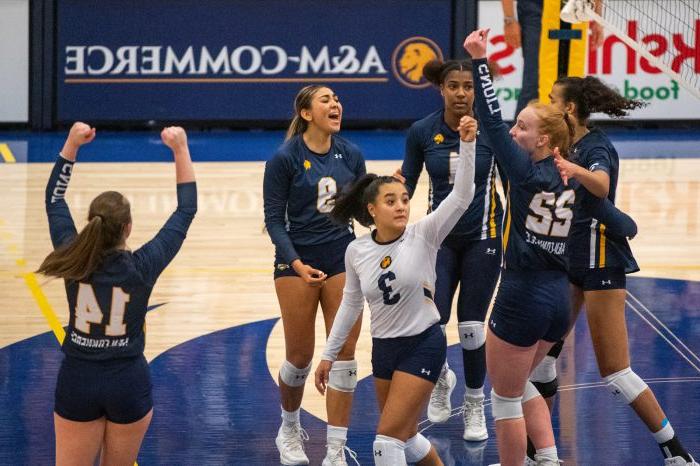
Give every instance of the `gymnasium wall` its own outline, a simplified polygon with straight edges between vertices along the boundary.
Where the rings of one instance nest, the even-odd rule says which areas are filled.
[[[320,3],[315,0],[268,0],[264,2],[245,0],[207,0],[205,9],[199,1],[142,0],[101,0],[99,10],[90,7],[95,0],[59,0],[57,6],[57,121],[68,122],[80,118],[103,121],[158,120],[195,121],[281,121],[290,118],[294,96],[302,86],[312,83],[328,83],[343,99],[346,120],[394,121],[417,119],[440,103],[438,95],[421,76],[422,65],[431,59],[451,56],[452,0],[331,0]]]
[[[292,100],[299,88],[308,83],[327,83],[339,94],[345,107],[345,127],[403,127],[440,106],[440,96],[421,76],[422,65],[431,58],[461,57],[463,35],[477,24],[492,28],[490,58],[501,67],[503,77],[495,82],[506,119],[511,118],[520,89],[522,62],[520,51],[508,48],[504,41],[500,0],[303,0],[99,0],[1,0],[0,5],[0,124],[28,122],[33,129],[52,129],[80,118],[105,126],[142,128],[150,123],[179,122],[199,126],[282,127],[292,113]],[[700,120],[700,106],[694,97],[609,33],[602,48],[587,54],[588,72],[617,87],[627,97],[645,99],[650,105],[631,116],[640,120]],[[700,18],[687,18],[687,34],[657,33],[636,39],[655,46],[657,53],[668,53],[700,72]],[[637,34],[632,20],[626,26],[631,35]]]
[[[1,0],[0,5],[0,122],[7,123],[24,123],[28,121],[29,84],[29,0]]]

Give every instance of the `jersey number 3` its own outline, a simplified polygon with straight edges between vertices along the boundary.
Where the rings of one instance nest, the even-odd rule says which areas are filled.
[[[575,198],[575,192],[572,190],[566,190],[558,195],[551,192],[541,192],[536,194],[529,205],[530,213],[527,217],[526,224],[527,229],[541,235],[557,237],[567,237],[571,226],[571,222],[573,218],[573,209]]]
[[[399,301],[400,297],[399,293],[392,295],[393,288],[387,283],[396,279],[396,277],[394,273],[390,271],[380,275],[378,281],[378,288],[382,291],[383,295],[383,300],[384,304],[389,305],[394,305]]]
[[[91,285],[80,282],[77,298],[75,323],[75,327],[82,332],[86,334],[90,334],[91,324],[102,324],[104,314],[98,303]],[[124,322],[124,318],[126,303],[129,302],[129,294],[125,293],[121,288],[114,287],[112,293],[112,297],[109,322],[105,327],[104,335],[114,337],[121,336],[126,334],[126,326]]]
[[[333,205],[329,202],[331,198],[337,191],[337,185],[335,180],[331,177],[322,177],[318,183],[317,210],[322,213],[327,213],[331,212]]]

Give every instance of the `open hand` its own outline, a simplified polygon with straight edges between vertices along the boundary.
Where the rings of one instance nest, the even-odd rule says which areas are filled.
[[[558,147],[555,147],[553,151],[555,165],[558,170],[563,181],[565,186],[568,186],[568,180],[575,178],[577,173],[580,168],[579,166],[563,158],[561,155]]]

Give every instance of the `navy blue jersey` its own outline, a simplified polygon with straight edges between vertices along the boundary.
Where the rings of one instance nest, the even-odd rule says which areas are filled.
[[[265,165],[263,190],[265,222],[267,230],[277,250],[278,256],[288,264],[299,258],[294,245],[318,245],[353,235],[352,225],[345,226],[334,223],[327,214],[333,209],[329,202],[334,194],[366,173],[365,161],[358,147],[337,136],[332,136],[330,151],[324,154],[319,154],[310,150],[304,142],[302,135],[296,135],[286,142]]]
[[[565,186],[554,163],[553,155],[533,163],[527,153],[513,141],[508,128],[502,120],[501,111],[485,58],[473,60],[473,73],[475,77],[475,100],[480,123],[491,141],[496,158],[508,181],[506,216],[503,235],[504,268],[512,270],[567,270],[567,241],[574,216],[575,190],[577,184],[574,180]],[[636,228],[633,221],[614,207],[609,201],[582,204],[598,218],[612,225],[613,230],[625,232],[631,229],[630,223]]]
[[[136,251],[116,250],[108,254],[93,274],[83,281],[64,280],[68,300],[70,319],[62,349],[66,355],[89,360],[104,360],[139,356],[143,353],[145,342],[145,319],[149,296],[159,275],[180,249],[197,208],[196,182],[177,184],[178,207],[155,237]],[[53,247],[57,248],[70,242],[78,234],[64,196],[75,164],[59,156],[51,174],[46,190],[46,207]]]
[[[576,189],[575,219],[573,224],[569,243],[570,261],[570,268],[604,268],[608,267],[624,269],[627,274],[639,270],[626,239],[622,236],[607,233],[605,224],[592,217],[581,205],[585,202],[591,202],[598,199],[580,184]],[[604,132],[598,129],[593,129],[572,146],[572,161],[591,171],[603,170],[610,176],[608,199],[614,203],[619,172],[619,159],[616,150]]]
[[[407,135],[405,156],[402,166],[402,173],[406,180],[406,187],[412,197],[424,164],[429,175],[430,184],[429,201],[429,212],[437,208],[452,190],[459,153],[459,133],[452,130],[444,121],[444,110],[439,110],[416,122],[410,128]],[[500,198],[496,190],[496,163],[485,133],[479,132],[476,143],[475,190],[474,198],[468,209],[451,232],[450,236],[459,236],[466,240],[475,240],[500,237],[503,210]]]

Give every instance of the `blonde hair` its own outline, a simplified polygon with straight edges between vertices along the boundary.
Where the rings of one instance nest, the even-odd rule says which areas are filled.
[[[308,123],[305,119],[301,117],[301,111],[309,108],[310,110],[314,95],[321,89],[327,87],[326,85],[316,84],[303,87],[296,95],[294,103],[294,115],[286,134],[285,141],[290,139],[296,135],[304,133],[308,127]]]
[[[574,124],[570,119],[566,113],[559,110],[551,104],[545,104],[537,102],[532,102],[527,105],[533,109],[539,121],[539,134],[549,136],[549,147],[552,151],[557,146],[563,158],[568,158],[569,151],[574,135]]]

